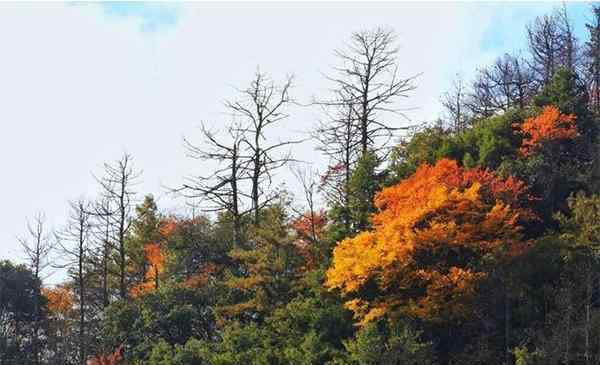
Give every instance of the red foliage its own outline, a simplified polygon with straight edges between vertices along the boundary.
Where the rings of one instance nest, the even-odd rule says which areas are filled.
[[[106,355],[102,355],[93,359],[89,359],[86,363],[86,365],[115,365],[120,364],[124,357],[124,346],[122,343],[112,354]]]

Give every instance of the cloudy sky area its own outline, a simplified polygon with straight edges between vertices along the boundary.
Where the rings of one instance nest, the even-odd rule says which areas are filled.
[[[440,114],[439,99],[457,72],[469,77],[478,66],[487,64],[502,53],[525,47],[524,28],[536,16],[549,12],[557,3],[470,4],[434,3],[303,3],[242,3],[196,4],[90,3],[14,4],[2,3],[0,7],[0,118],[3,127],[0,144],[4,175],[0,182],[2,208],[0,212],[0,259],[18,259],[21,253],[14,237],[25,232],[25,218],[44,210],[51,225],[60,226],[67,213],[66,200],[82,197],[93,197],[97,188],[91,173],[99,172],[103,162],[117,159],[125,150],[134,156],[136,165],[144,172],[143,181],[136,189],[141,193],[153,193],[163,209],[176,209],[184,204],[166,194],[163,186],[177,186],[184,176],[207,170],[199,162],[187,159],[182,146],[183,135],[197,141],[199,124],[203,121],[216,128],[229,122],[221,103],[236,96],[234,87],[247,85],[258,66],[278,80],[293,72],[298,80],[292,95],[301,102],[309,102],[312,96],[325,96],[329,85],[322,77],[336,62],[332,50],[340,47],[353,31],[381,25],[392,27],[398,33],[400,74],[406,76],[422,73],[417,82],[418,89],[398,106],[413,109],[408,114],[413,123],[433,120]],[[309,132],[319,115],[309,108],[296,108],[288,122],[278,132],[281,136]],[[579,33],[583,34],[588,3],[568,4]],[[297,158],[322,163],[310,142],[293,150]]]

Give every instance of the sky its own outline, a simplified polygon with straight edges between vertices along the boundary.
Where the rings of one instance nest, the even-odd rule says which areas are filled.
[[[278,81],[293,73],[297,81],[291,95],[302,104],[307,104],[315,97],[326,97],[330,84],[323,78],[337,63],[333,50],[343,47],[352,32],[379,26],[392,27],[398,35],[400,76],[418,75],[415,92],[398,103],[398,107],[409,108],[408,119],[390,121],[398,125],[434,121],[440,114],[439,98],[458,73],[467,78],[479,67],[489,64],[500,54],[526,48],[525,26],[537,16],[547,13],[561,3],[355,3],[67,3],[0,3],[0,153],[4,173],[0,183],[0,259],[22,260],[22,255],[16,237],[25,234],[26,219],[44,211],[50,227],[60,228],[68,213],[67,200],[94,197],[98,190],[93,174],[101,174],[102,163],[117,159],[125,152],[130,153],[144,176],[136,188],[140,195],[152,193],[164,211],[179,211],[186,206],[184,201],[167,193],[168,188],[180,185],[185,176],[204,173],[211,167],[186,157],[182,141],[184,136],[192,141],[200,141],[199,125],[203,122],[217,131],[229,122],[222,101],[236,98],[236,88],[247,86],[258,67]],[[273,133],[278,137],[307,135],[319,118],[318,110],[299,105],[290,110],[290,118]],[[310,141],[295,147],[292,154],[321,168],[325,162],[315,151],[315,145]],[[568,8],[579,34],[583,34],[589,3],[569,3]],[[283,171],[278,180],[295,189],[289,172]]]

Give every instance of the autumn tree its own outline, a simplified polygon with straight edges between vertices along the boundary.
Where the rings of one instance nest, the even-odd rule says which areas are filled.
[[[514,178],[502,179],[489,170],[463,169],[451,160],[443,159],[433,166],[424,164],[409,178],[394,186],[384,189],[376,196],[375,204],[380,211],[373,216],[373,229],[340,242],[334,250],[333,263],[327,273],[326,286],[339,289],[348,300],[346,304],[363,324],[388,314],[402,313],[430,321],[461,320],[470,314],[469,303],[476,291],[478,282],[486,278],[486,258],[507,259],[522,252],[527,247],[521,232],[523,222],[531,218],[531,213],[520,205],[528,199],[524,184]]]
[[[143,201],[135,207],[135,216],[131,223],[131,231],[127,241],[127,248],[130,258],[128,264],[128,269],[132,287],[143,283],[145,283],[150,266],[148,259],[147,245],[160,243],[160,237],[159,231],[161,219],[156,203],[152,195],[146,195]]]
[[[561,113],[557,107],[550,105],[544,107],[541,113],[537,116],[526,119],[521,125],[516,125],[517,129],[524,135],[521,151],[524,155],[530,155],[536,148],[540,148],[542,144],[554,141],[569,140],[576,138],[578,134],[576,124],[576,117],[572,114],[566,115]]]
[[[249,239],[250,243],[247,247],[235,248],[228,254],[240,267],[234,268],[224,283],[230,290],[230,302],[219,307],[218,312],[222,318],[235,319],[246,321],[260,321],[271,311],[279,305],[285,303],[292,297],[294,280],[299,276],[299,270],[303,265],[302,258],[298,253],[298,248],[295,244],[287,223],[288,218],[285,205],[280,203],[262,210],[261,225],[252,228]]]
[[[72,359],[77,357],[78,341],[73,337],[74,329],[73,323],[76,322],[75,304],[76,299],[72,289],[65,285],[50,287],[44,287],[41,291],[47,302],[48,316],[49,321],[47,338],[48,344],[48,352],[46,356],[46,361],[53,364],[63,363],[67,363]]]

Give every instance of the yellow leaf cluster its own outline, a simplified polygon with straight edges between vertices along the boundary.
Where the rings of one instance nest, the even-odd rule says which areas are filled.
[[[363,323],[397,311],[427,320],[438,321],[463,318],[469,314],[469,302],[475,291],[477,283],[485,277],[484,258],[490,256],[498,258],[507,257],[506,253],[525,245],[521,236],[520,219],[532,215],[515,203],[524,192],[524,186],[513,179],[504,180],[487,171],[464,170],[454,161],[445,159],[432,166],[422,165],[414,175],[394,186],[382,190],[374,201],[379,210],[373,217],[374,228],[338,243],[334,250],[332,267],[327,271],[326,287],[339,290],[349,300],[346,304],[355,314],[356,318]]]

